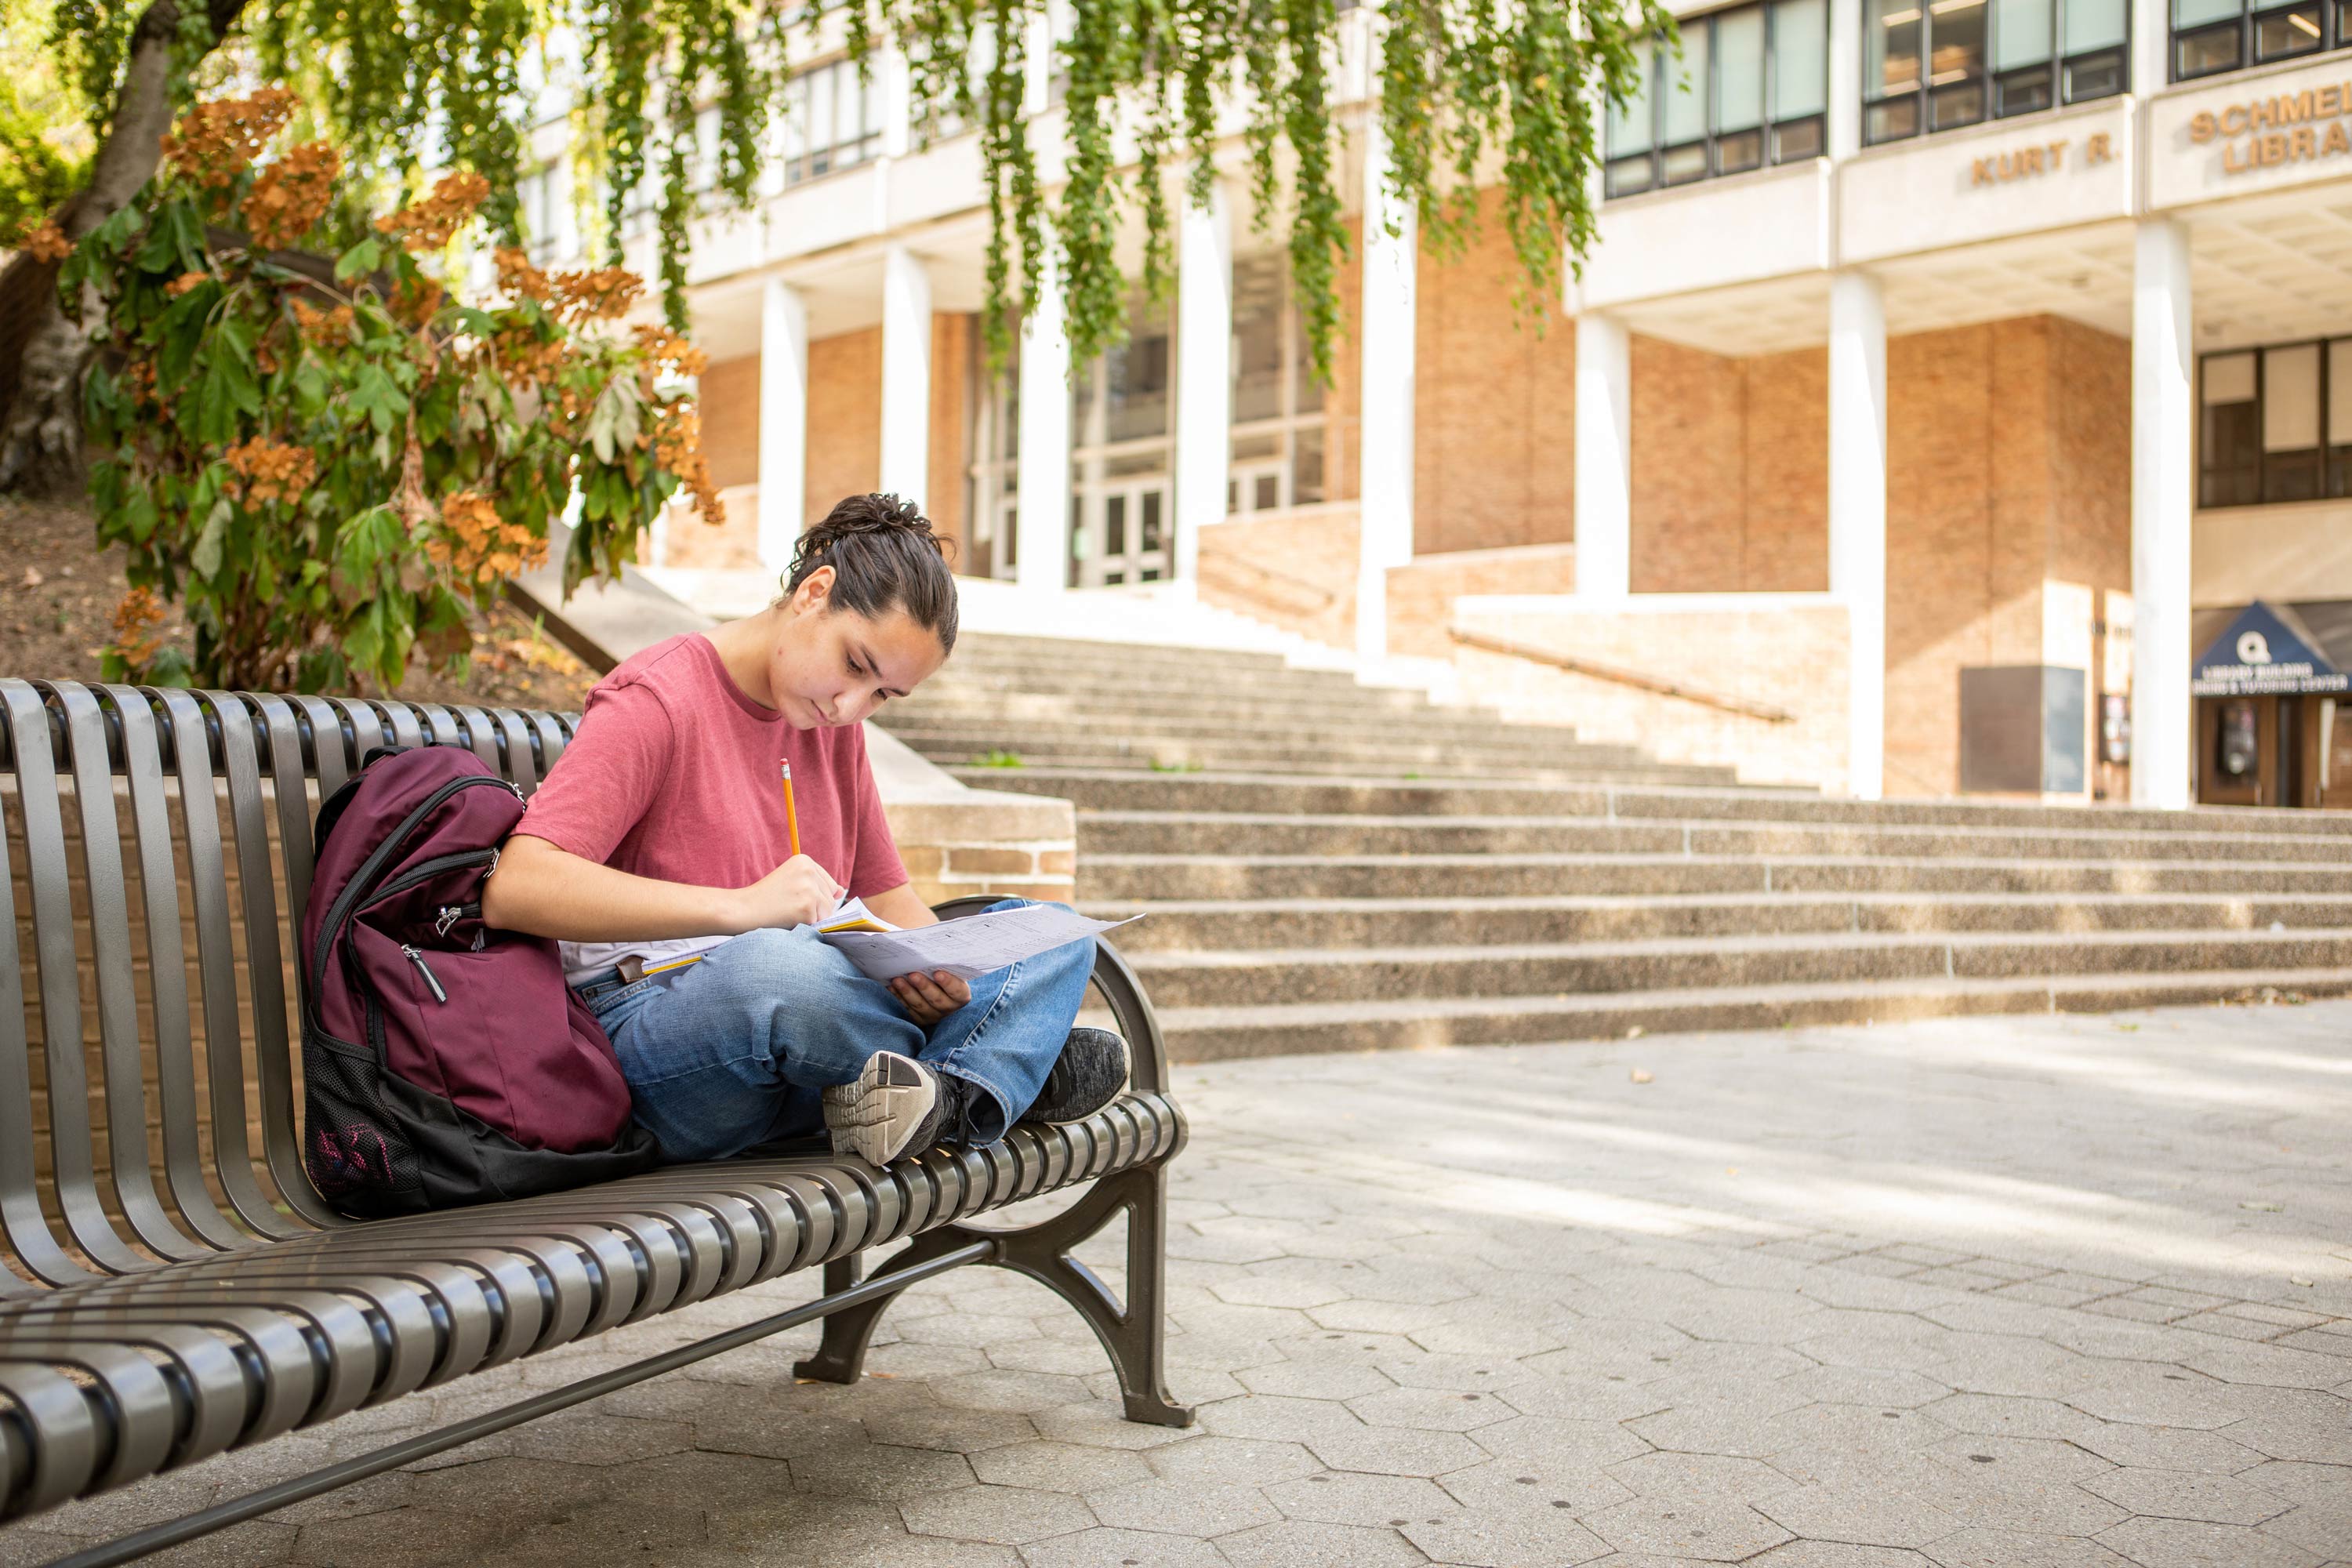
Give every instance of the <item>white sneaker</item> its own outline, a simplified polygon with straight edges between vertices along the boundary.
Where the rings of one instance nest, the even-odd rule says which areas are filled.
[[[887,1050],[870,1057],[855,1083],[826,1087],[823,1091],[823,1115],[835,1153],[853,1153],[877,1165],[887,1164],[912,1148],[919,1150],[936,1142],[944,1116],[940,1078],[931,1068],[913,1058]]]

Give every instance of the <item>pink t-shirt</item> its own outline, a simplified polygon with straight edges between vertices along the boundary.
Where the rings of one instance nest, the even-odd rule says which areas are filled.
[[[909,880],[892,843],[858,725],[800,731],[740,690],[708,637],[688,633],[654,645],[625,660],[593,689],[577,735],[530,801],[516,830],[625,873],[719,889],[749,886],[782,865],[792,854],[779,764],[790,761],[802,848],[857,897],[886,891]],[[707,949],[725,938],[564,945],[567,972],[576,981],[636,952],[654,962]]]

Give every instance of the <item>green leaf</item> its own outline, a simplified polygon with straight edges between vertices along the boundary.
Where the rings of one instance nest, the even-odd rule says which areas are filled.
[[[378,267],[383,254],[381,242],[373,237],[362,240],[344,252],[335,264],[334,276],[337,282],[346,282],[373,271]]]
[[[597,400],[587,426],[586,439],[601,462],[612,463],[621,450],[634,450],[640,432],[642,399],[634,376],[614,375]]]
[[[217,574],[223,563],[234,507],[224,498],[215,502],[190,554],[189,564],[198,577],[210,580]]]
[[[385,435],[405,416],[410,401],[402,394],[383,367],[373,363],[362,367],[346,402],[352,412],[367,416],[379,436]]]

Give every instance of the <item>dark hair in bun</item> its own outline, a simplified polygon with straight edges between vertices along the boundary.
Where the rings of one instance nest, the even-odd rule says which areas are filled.
[[[950,542],[940,538],[916,506],[893,495],[871,494],[844,498],[822,521],[800,534],[784,586],[787,596],[817,567],[832,565],[836,576],[830,596],[835,605],[871,618],[898,607],[938,637],[944,653],[952,651],[958,630],[957,594],[946,555]]]

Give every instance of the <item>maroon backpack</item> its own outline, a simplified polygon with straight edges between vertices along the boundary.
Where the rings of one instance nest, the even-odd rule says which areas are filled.
[[[319,1192],[347,1215],[375,1217],[527,1195],[629,1174],[655,1163],[656,1142],[632,1121],[630,1094],[607,1037],[566,981],[554,941],[487,928],[480,919],[480,888],[522,813],[522,795],[467,750],[440,746],[373,748],[360,771],[322,805],[315,827],[315,869],[304,913],[301,945],[307,1169]]]

